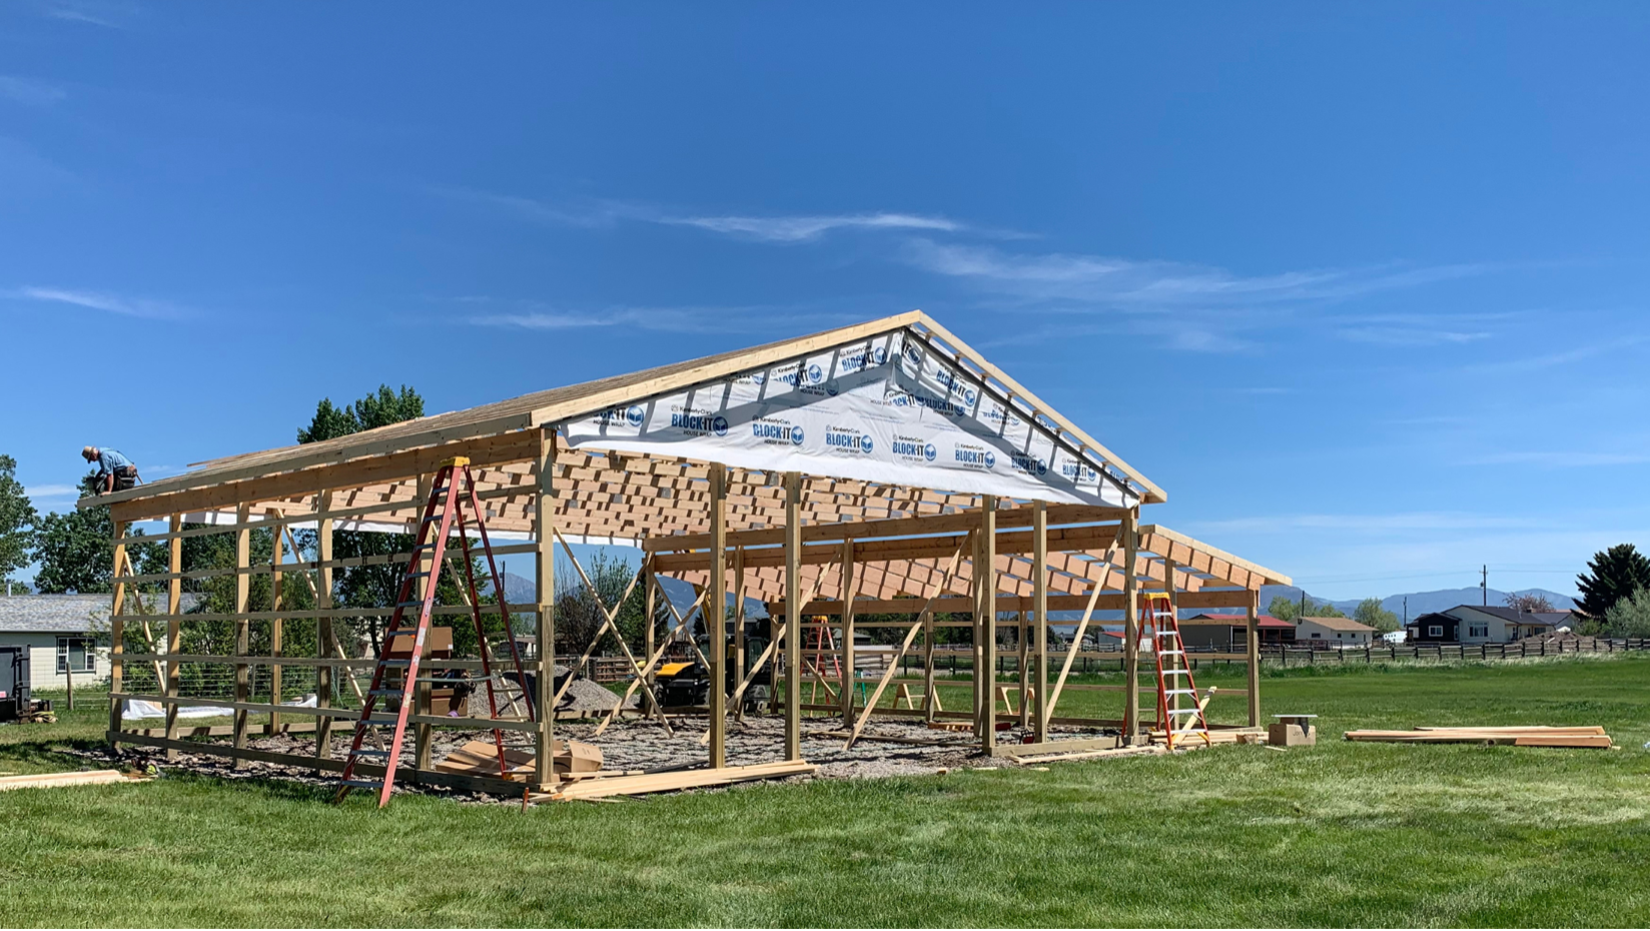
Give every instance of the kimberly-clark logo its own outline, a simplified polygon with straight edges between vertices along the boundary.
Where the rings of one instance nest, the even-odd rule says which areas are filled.
[[[846,375],[860,372],[871,366],[881,366],[887,362],[888,356],[886,347],[880,346],[846,351],[839,356],[837,367],[839,374]]]
[[[826,429],[824,443],[827,448],[834,451],[859,455],[868,455],[874,451],[874,441],[872,436],[857,431],[832,426]]]
[[[1047,465],[1046,460],[1021,453],[1012,453],[1010,461],[1013,469],[1027,474],[1041,476],[1047,473]]]
[[[818,385],[824,380],[824,373],[822,367],[816,363],[812,363],[807,366],[806,373],[809,384]]]
[[[937,449],[935,445],[918,437],[896,436],[890,445],[890,451],[893,456],[899,459],[923,462],[933,462],[937,457]]]
[[[922,361],[922,355],[919,349],[913,344],[909,342],[905,342],[902,346],[902,355],[906,362],[914,366],[920,366]]]
[[[778,445],[802,445],[805,435],[803,428],[781,419],[768,418],[756,421],[751,424],[753,436],[764,443]]]
[[[711,423],[712,431],[717,437],[725,437],[729,430],[729,422],[725,416],[718,415],[713,418]]]
[[[626,421],[633,427],[640,427],[643,423],[645,412],[642,406],[638,405],[633,405],[626,410]]]
[[[978,446],[958,444],[954,446],[954,462],[967,468],[981,470],[989,470],[994,469],[996,458],[992,451]]]

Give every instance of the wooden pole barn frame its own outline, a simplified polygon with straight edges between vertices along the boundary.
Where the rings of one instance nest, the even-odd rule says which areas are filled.
[[[875,715],[970,723],[983,753],[1013,754],[1126,745],[1150,738],[1139,716],[1138,688],[1067,684],[1085,630],[1097,630],[1096,611],[1125,614],[1124,664],[1138,684],[1136,594],[1168,589],[1181,609],[1240,608],[1249,615],[1247,652],[1205,656],[1248,663],[1248,726],[1259,724],[1257,601],[1262,584],[1289,584],[1289,578],[1158,525],[1141,523],[1141,505],[1166,501],[1166,493],[919,310],[837,330],[397,424],[327,441],[212,460],[184,474],[79,503],[110,506],[115,527],[109,742],[247,759],[341,771],[343,746],[358,710],[341,705],[340,683],[375,665],[375,658],[347,658],[333,627],[334,618],[389,614],[392,609],[339,608],[332,603],[334,573],[364,564],[404,565],[411,554],[338,559],[331,552],[334,528],[410,532],[434,471],[454,455],[470,458],[498,554],[532,553],[536,561],[536,603],[508,607],[537,618],[535,721],[520,706],[511,720],[413,715],[420,746],[397,779],[520,795],[521,783],[434,771],[429,760],[429,727],[521,731],[538,752],[530,790],[555,789],[553,676],[541,674],[555,663],[556,549],[571,557],[567,542],[630,545],[644,552],[637,585],[683,618],[656,581],[667,576],[693,584],[708,617],[735,591],[766,602],[776,630],[759,664],[771,668],[786,723],[780,758],[801,761],[803,713],[840,714],[851,746]],[[569,422],[895,332],[972,376],[1005,405],[1078,451],[1139,503],[1124,507],[1048,503],[661,456],[568,447],[563,429]],[[937,628],[961,623],[975,629],[972,709],[939,707],[932,639]],[[126,653],[123,634],[130,585],[161,582],[168,588],[165,638],[163,653]],[[903,613],[893,658],[875,681],[856,677],[852,636],[869,614]],[[840,678],[825,684],[831,703],[808,705],[801,698],[810,629],[822,623],[839,633]],[[726,767],[727,714],[753,676],[742,676],[734,697],[712,688],[708,724],[682,730],[678,739],[702,738],[711,768]],[[1019,709],[997,710],[996,633],[1010,619],[1019,632]],[[1060,694],[1083,688],[1125,691],[1124,719],[1105,721],[1057,715]],[[136,576],[125,556],[133,522],[167,520],[169,529],[140,539],[169,544],[168,572]],[[234,613],[180,614],[183,581],[234,575]],[[193,705],[228,706],[235,718],[228,744],[181,737],[176,710]],[[185,572],[181,561],[185,537],[233,533],[237,567]],[[223,665],[235,669],[233,702],[179,695],[183,664]],[[236,648],[231,655],[182,654],[182,627],[198,621],[232,621]],[[164,736],[124,728],[120,711],[127,698],[156,702],[167,712]],[[281,668],[315,668],[316,706],[281,704]],[[279,753],[250,747],[249,734],[313,730],[312,753]],[[902,680],[903,709],[890,691],[905,656],[922,660],[923,707],[918,708]],[[158,695],[131,694],[124,686],[127,661],[165,670]],[[1080,612],[1076,635],[1063,656],[1049,649],[1050,612]],[[722,625],[711,623],[705,659],[717,684],[730,653]],[[285,541],[266,565],[251,564],[247,536],[260,528]],[[280,646],[301,623],[315,626],[318,647],[312,656],[287,655]],[[1024,719],[1034,743],[998,746],[995,722]],[[273,610],[248,611],[249,579],[271,575]],[[665,650],[649,629],[643,656],[625,656],[649,680]],[[280,598],[300,578],[315,591],[314,608],[289,610]],[[1121,736],[1060,740],[1051,726],[1113,727]],[[249,669],[270,666],[271,701],[251,701]],[[271,655],[248,656],[250,625],[269,625]],[[301,554],[289,531],[298,525],[316,533],[313,553]],[[475,659],[430,659],[426,669],[480,669]],[[971,622],[937,620],[941,614],[966,614]],[[649,694],[639,711],[660,715]],[[455,605],[436,612],[462,616],[470,609]]]

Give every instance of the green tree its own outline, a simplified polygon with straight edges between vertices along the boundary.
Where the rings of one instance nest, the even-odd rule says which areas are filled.
[[[1293,623],[1298,617],[1345,617],[1344,613],[1327,602],[1318,602],[1303,594],[1302,599],[1293,599],[1280,595],[1273,598],[1269,604],[1266,613],[1275,618]]]
[[[1394,631],[1398,629],[1399,619],[1395,613],[1383,608],[1381,600],[1377,598],[1368,598],[1361,601],[1354,611],[1353,618],[1358,621],[1382,632]]]
[[[309,427],[299,429],[296,442],[303,444],[326,440],[425,416],[422,397],[412,388],[402,384],[399,393],[382,384],[377,391],[342,407],[335,406],[330,399],[322,399]]]
[[[1650,637],[1650,588],[1639,588],[1630,595],[1620,599],[1605,612],[1603,627],[1605,634],[1614,637]]]
[[[1589,572],[1577,576],[1577,585],[1582,597],[1578,607],[1595,618],[1603,618],[1617,602],[1642,588],[1650,587],[1650,561],[1630,543],[1624,543],[1595,554],[1588,566]]]
[[[111,591],[113,526],[107,506],[93,506],[83,509],[74,509],[65,514],[49,513],[39,518],[35,538],[35,554],[41,564],[35,579],[36,590],[42,593],[102,593]],[[95,474],[88,474],[79,483],[83,495],[95,495],[97,491]]]
[[[9,456],[0,454],[0,583],[9,582],[12,574],[27,565],[31,561],[38,515],[20,482],[15,478],[16,460]]]
[[[619,607],[617,621],[621,634],[634,654],[642,648],[645,635],[645,598],[642,583],[630,587],[637,569],[624,560],[611,557],[600,549],[586,561],[586,572],[604,604],[610,606],[618,602],[629,586],[631,591]],[[556,624],[558,654],[580,654],[589,646],[605,619],[589,588],[571,567],[559,563],[557,575]],[[603,636],[604,642],[610,642],[611,632]]]

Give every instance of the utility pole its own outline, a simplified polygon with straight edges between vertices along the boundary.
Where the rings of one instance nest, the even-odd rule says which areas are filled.
[[[1404,596],[1403,603],[1404,624],[1407,629],[1408,614],[1407,611],[1407,596]]]
[[[1483,606],[1487,606],[1487,565],[1483,565],[1482,570],[1481,584],[1482,600]]]

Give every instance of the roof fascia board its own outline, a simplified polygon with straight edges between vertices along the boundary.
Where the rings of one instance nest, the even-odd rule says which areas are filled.
[[[1148,524],[1140,527],[1139,532],[1142,538],[1151,535],[1157,535],[1182,544],[1263,577],[1268,584],[1293,585],[1291,578],[1275,571],[1232,554],[1186,535],[1157,524]]]

